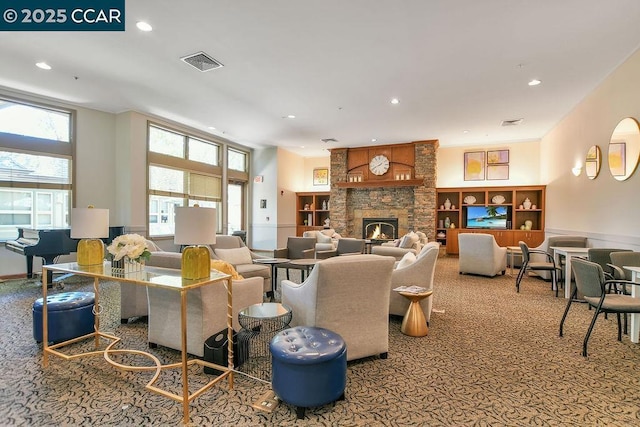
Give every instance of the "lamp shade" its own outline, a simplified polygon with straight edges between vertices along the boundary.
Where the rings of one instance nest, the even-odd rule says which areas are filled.
[[[91,208],[73,208],[71,215],[71,226],[70,237],[74,239],[85,239],[104,238],[109,237],[109,209],[98,209],[89,207]]]
[[[198,207],[177,207],[175,210],[175,228],[174,243],[180,245],[201,245],[214,244],[216,241],[217,219],[216,214],[216,209],[212,208]]]

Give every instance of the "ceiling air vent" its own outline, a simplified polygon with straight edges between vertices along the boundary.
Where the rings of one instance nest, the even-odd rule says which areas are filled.
[[[325,138],[320,140],[323,142],[326,143],[333,143],[338,141],[334,138]]]
[[[522,118],[518,119],[508,120],[504,120],[501,122],[501,126],[516,126],[521,124],[523,120]]]
[[[197,69],[202,72],[206,72],[212,70],[223,67],[223,64],[217,61],[207,54],[203,52],[199,52],[181,58],[181,60]]]

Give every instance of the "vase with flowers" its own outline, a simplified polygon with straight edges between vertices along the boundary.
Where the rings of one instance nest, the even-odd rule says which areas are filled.
[[[108,252],[112,255],[112,268],[115,272],[128,273],[142,271],[146,260],[150,259],[151,253],[148,248],[146,239],[142,236],[137,234],[124,234],[116,237],[107,248]]]

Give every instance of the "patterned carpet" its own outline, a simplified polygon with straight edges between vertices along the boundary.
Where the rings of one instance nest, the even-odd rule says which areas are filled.
[[[399,318],[390,320],[390,351],[388,360],[372,358],[349,362],[346,400],[307,411],[306,420],[296,420],[294,408],[281,403],[272,414],[252,409],[251,404],[270,387],[244,376],[236,376],[235,387],[216,386],[191,404],[191,425],[242,426],[415,426],[640,426],[640,348],[625,337],[617,343],[614,317],[599,319],[590,342],[588,359],[580,355],[582,341],[592,314],[582,305],[573,305],[566,324],[564,338],[558,338],[558,325],[566,302],[561,298],[555,299],[548,283],[534,278],[525,279],[518,295],[515,291],[514,278],[507,275],[491,279],[458,274],[456,258],[439,258],[436,273],[434,306],[429,335],[423,339],[401,335]],[[0,284],[0,308],[4,314],[0,327],[0,412],[3,425],[116,425],[120,426],[161,425],[180,425],[181,405],[143,389],[151,374],[115,370],[99,356],[70,361],[53,358],[47,371],[41,368],[41,347],[33,341],[31,305],[41,294],[40,284],[10,281]],[[106,314],[101,317],[102,329],[123,337],[124,347],[146,349],[146,322],[142,319],[121,326],[119,320],[119,285],[107,282],[101,289]],[[179,352],[158,348],[152,352],[166,363],[178,360]],[[65,290],[92,290],[89,282],[77,280],[66,282]],[[206,377],[195,367],[192,374],[197,380]],[[175,378],[169,374],[162,382],[171,386]]]

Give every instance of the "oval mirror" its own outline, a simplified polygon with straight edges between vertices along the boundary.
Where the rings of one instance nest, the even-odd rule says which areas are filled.
[[[620,121],[614,130],[609,143],[608,154],[608,163],[610,172],[615,179],[621,181],[628,179],[636,169],[640,152],[640,128],[638,122],[633,118],[628,117]]]
[[[586,156],[585,163],[585,168],[586,174],[589,179],[595,179],[598,175],[600,170],[601,164],[601,151],[599,145],[594,145],[589,148]]]

